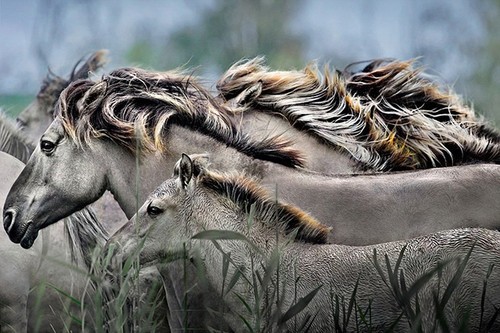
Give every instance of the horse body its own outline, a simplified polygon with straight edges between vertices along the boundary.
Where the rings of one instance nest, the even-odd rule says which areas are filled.
[[[492,164],[473,165],[371,175],[344,176],[334,177],[283,170],[280,166],[268,166],[273,176],[272,181],[262,184],[279,199],[300,207],[321,221],[328,221],[333,230],[329,240],[335,244],[366,245],[411,238],[448,229],[467,227],[481,227],[496,230],[500,227],[498,218],[500,211],[494,203],[500,196],[500,166]],[[370,232],[360,232],[360,230],[370,230]]]
[[[460,229],[441,232],[409,240],[359,247],[340,245],[321,245],[326,239],[327,229],[296,208],[277,202],[254,183],[243,177],[220,174],[196,167],[192,161],[183,157],[176,177],[166,181],[156,189],[131,220],[112,236],[108,244],[118,245],[117,258],[129,259],[137,254],[142,265],[161,265],[162,260],[180,258],[188,251],[188,256],[200,264],[212,289],[218,292],[209,297],[219,297],[226,303],[221,310],[233,331],[247,331],[243,318],[256,330],[264,330],[271,325],[283,324],[280,328],[289,331],[300,331],[301,323],[310,323],[310,332],[322,332],[339,327],[349,331],[363,329],[363,325],[376,330],[386,329],[393,324],[396,331],[410,329],[411,325],[422,325],[423,332],[440,328],[438,322],[444,318],[452,331],[457,330],[467,317],[466,328],[478,332],[488,320],[493,319],[491,330],[500,328],[496,314],[500,301],[500,280],[498,274],[489,274],[489,269],[500,264],[500,232],[481,229]],[[397,272],[397,279],[404,279],[405,287],[409,288],[424,275],[432,274],[418,289],[419,319],[410,320],[409,314],[384,279],[389,279],[387,271],[378,271],[376,264],[384,267],[389,262]],[[278,305],[282,314],[317,287],[318,292],[301,312],[292,320],[282,323],[274,317]],[[457,281],[439,319],[436,300],[440,300],[462,264],[464,270],[461,279]],[[346,306],[352,300],[357,314],[365,313],[365,321],[342,318],[342,305]],[[265,281],[269,273],[273,282],[266,285],[256,303],[255,283]],[[219,230],[221,239],[205,238],[198,235],[211,230]],[[278,266],[269,264],[276,250],[280,253]],[[246,236],[246,241],[232,234],[224,236],[222,229]],[[415,308],[415,295],[410,295],[406,305]],[[234,281],[230,279],[238,270],[244,276]],[[482,291],[487,296],[482,305]],[[260,313],[260,325],[255,313]],[[487,279],[487,288],[482,284]]]

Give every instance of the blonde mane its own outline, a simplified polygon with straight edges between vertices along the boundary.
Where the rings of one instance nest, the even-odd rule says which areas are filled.
[[[270,161],[293,167],[303,165],[304,161],[299,152],[291,148],[292,143],[279,136],[273,137],[257,142],[252,141],[247,135],[238,130],[227,110],[216,102],[212,96],[200,85],[194,77],[178,71],[162,72],[152,72],[135,68],[122,68],[105,75],[100,81],[80,80],[73,83],[62,93],[56,109],[57,115],[61,120],[66,131],[73,140],[80,144],[87,142],[93,137],[106,137],[134,152],[139,141],[141,151],[165,151],[165,138],[169,124],[177,124],[205,134],[252,157]]]
[[[272,71],[264,65],[264,59],[260,57],[241,61],[232,66],[220,79],[217,86],[221,99],[228,104],[237,102],[235,113],[253,110],[263,112],[268,111],[283,116],[296,128],[309,133],[321,141],[342,151],[354,159],[361,169],[371,169],[380,171],[412,169],[451,165],[474,161],[498,162],[500,151],[500,136],[497,131],[476,117],[473,110],[463,104],[459,97],[450,91],[443,91],[436,83],[425,77],[421,69],[413,67],[413,61],[374,61],[359,72],[332,72],[326,67],[322,75],[315,64],[308,66],[302,71]]]
[[[204,170],[199,176],[197,184],[229,199],[241,208],[247,215],[252,210],[255,215],[266,223],[276,223],[285,229],[286,234],[296,231],[295,240],[317,244],[326,244],[330,228],[320,223],[315,219],[297,207],[276,201],[270,194],[255,182],[248,178],[240,175],[224,174],[217,173],[210,171]]]

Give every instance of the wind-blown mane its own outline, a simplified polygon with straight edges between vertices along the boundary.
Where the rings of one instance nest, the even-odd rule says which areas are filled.
[[[360,169],[372,169],[380,171],[410,169],[446,166],[475,161],[499,162],[500,158],[500,135],[492,128],[477,118],[472,110],[464,105],[452,91],[445,92],[435,83],[424,76],[421,69],[414,69],[412,61],[376,61],[359,72],[331,72],[327,67],[322,75],[314,64],[301,71],[272,71],[264,65],[263,57],[241,61],[232,66],[218,81],[217,88],[222,99],[236,105],[235,113],[248,110],[269,111],[285,117],[293,126],[314,136],[324,143],[330,145],[351,156],[359,165]]]
[[[191,76],[175,71],[160,73],[131,68],[122,68],[105,75],[101,81],[80,80],[73,83],[62,93],[56,108],[58,116],[62,119],[64,127],[72,139],[79,143],[86,142],[92,137],[107,137],[135,153],[137,139],[143,151],[164,150],[164,140],[169,124],[175,124],[193,129],[207,135],[252,157],[271,161],[292,167],[302,166],[303,162],[299,152],[291,148],[292,143],[280,137],[272,137],[256,143],[238,130],[226,109],[219,105],[207,91]]]
[[[14,122],[7,117],[0,108],[0,150],[10,155],[15,157],[24,163],[26,163],[34,149],[33,145],[31,143],[19,129]]]
[[[320,223],[305,212],[294,206],[282,203],[273,198],[269,193],[249,178],[240,175],[222,174],[206,170],[203,170],[199,176],[197,184],[229,199],[241,208],[247,215],[252,210],[255,216],[259,218],[266,223],[277,223],[283,227],[286,233],[297,230],[296,239],[297,240],[309,243],[322,244],[326,243],[330,228]]]

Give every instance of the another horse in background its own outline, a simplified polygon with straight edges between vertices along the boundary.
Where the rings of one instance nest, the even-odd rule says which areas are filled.
[[[408,240],[361,247],[325,245],[328,229],[296,207],[281,203],[257,184],[244,176],[223,174],[207,170],[201,163],[195,163],[184,154],[173,177],[158,187],[130,221],[112,236],[108,244],[117,249],[118,266],[138,256],[141,265],[160,265],[166,261],[185,259],[187,263],[196,263],[215,293],[211,297],[220,298],[224,305],[217,310],[235,332],[273,330],[320,332],[330,331],[334,328],[346,331],[391,329],[398,332],[417,328],[426,331],[467,329],[475,331],[500,329],[500,275],[494,273],[500,263],[500,232],[481,229],[461,229],[446,231]]]
[[[86,61],[81,65],[81,60],[76,63],[71,73],[67,79],[56,75],[49,70],[49,72],[36,96],[35,100],[18,115],[17,119],[17,123],[28,138],[33,142],[37,143],[41,136],[52,122],[54,118],[54,107],[61,92],[72,82],[81,79],[88,78],[90,73],[98,70],[107,63],[107,58],[106,60],[107,50],[99,50],[88,57]]]
[[[18,126],[6,115],[0,109],[0,151],[4,152],[10,155],[15,157],[22,162],[26,163],[35,147],[35,145],[27,138],[25,134],[21,132]]]
[[[326,67],[322,76],[314,64],[301,71],[272,71],[264,65],[264,59],[260,57],[241,61],[232,66],[220,79],[217,85],[220,100],[238,115],[243,127],[248,131],[253,128],[263,131],[263,136],[271,130],[286,133],[286,128],[292,126],[300,132],[308,134],[318,142],[349,157],[356,168],[375,171],[406,170],[457,165],[473,162],[500,162],[500,133],[474,114],[474,110],[468,106],[450,89],[444,89],[424,73],[422,69],[414,67],[414,61],[378,60],[371,62],[361,71],[332,72]],[[309,144],[306,153],[313,156],[320,147]],[[305,141],[302,135],[292,131],[289,135]],[[327,162],[336,163],[329,156]]]

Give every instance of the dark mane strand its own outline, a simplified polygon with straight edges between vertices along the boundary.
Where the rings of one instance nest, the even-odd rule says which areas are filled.
[[[264,223],[277,223],[282,226],[287,234],[297,230],[295,240],[317,244],[326,244],[330,228],[323,225],[297,207],[277,202],[270,196],[268,192],[251,180],[242,176],[227,175],[223,175],[212,172],[206,171],[199,176],[198,184],[212,191],[229,199],[239,206],[248,214],[253,207],[256,214],[262,219]]]

